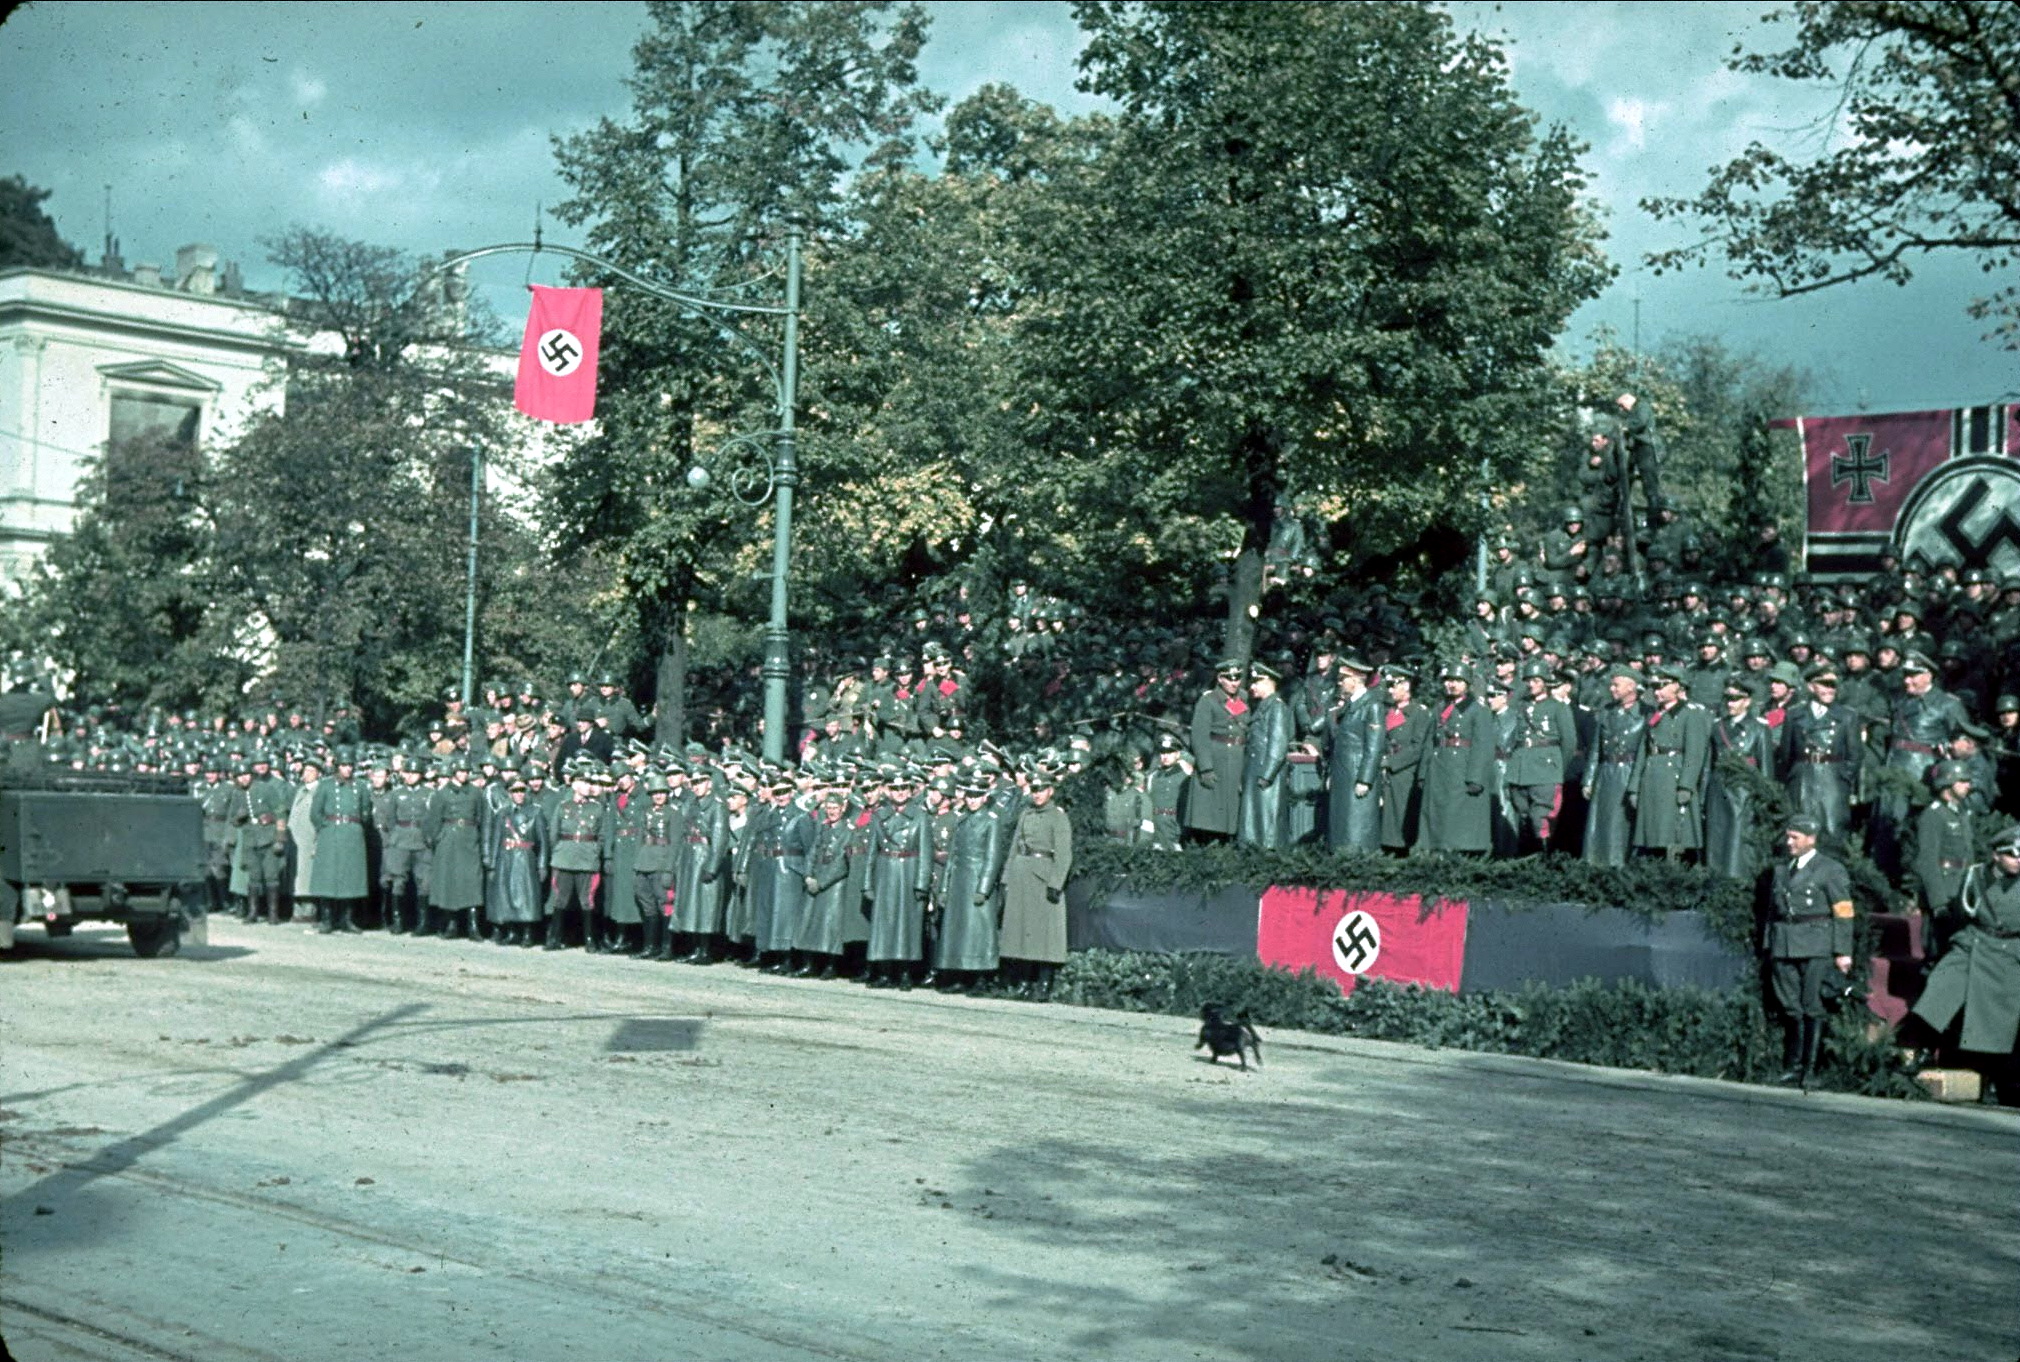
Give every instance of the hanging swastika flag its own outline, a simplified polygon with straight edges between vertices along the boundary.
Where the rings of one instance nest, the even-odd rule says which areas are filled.
[[[532,418],[559,423],[582,423],[594,418],[602,301],[601,289],[569,289],[532,286],[533,299],[525,329],[514,392],[515,407]]]
[[[1841,417],[1805,417],[1792,422],[1803,443],[1808,516],[1807,565],[1812,574],[1825,578],[1868,575],[1878,568],[1881,551],[1891,549],[1904,565],[1982,567],[1998,572],[2020,572],[2020,406],[1992,405],[1967,408]]]

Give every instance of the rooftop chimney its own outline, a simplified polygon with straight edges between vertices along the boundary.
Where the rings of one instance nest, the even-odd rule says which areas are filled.
[[[176,253],[176,288],[192,294],[209,295],[215,292],[216,274],[219,258],[216,248],[197,243],[179,247]]]

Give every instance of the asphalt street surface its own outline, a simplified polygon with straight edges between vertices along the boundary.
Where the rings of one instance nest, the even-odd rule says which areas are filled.
[[[2008,1112],[1811,1095],[1285,1033],[1265,1034],[1263,1071],[1245,1075],[1194,1056],[1186,1020],[940,996],[601,957],[213,922],[209,947],[142,962],[104,928],[48,943],[31,927],[0,971],[0,1335],[20,1359],[431,1359],[1327,1359],[2010,1359],[2020,1355],[2020,1123]]]

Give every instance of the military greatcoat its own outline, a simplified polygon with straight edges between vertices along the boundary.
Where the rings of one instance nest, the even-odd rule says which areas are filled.
[[[1287,788],[1286,770],[1294,733],[1294,718],[1285,699],[1273,693],[1256,704],[1250,720],[1241,774],[1240,842],[1270,850],[1284,847]]]
[[[363,780],[326,777],[317,783],[308,819],[316,834],[311,893],[318,898],[363,899],[369,891],[365,822],[370,815],[371,790]]]
[[[1001,906],[1001,879],[1008,840],[1000,817],[986,808],[965,814],[953,829],[941,890],[942,918],[934,963],[937,969],[961,971],[988,971],[999,965],[999,917]]]
[[[1485,852],[1492,849],[1492,793],[1496,737],[1494,717],[1485,705],[1467,696],[1442,704],[1433,718],[1424,762],[1421,847],[1427,851]]]
[[[1958,1043],[1966,1050],[2005,1055],[2011,1053],[2020,1034],[2020,877],[2005,877],[1992,866],[1972,866],[1960,894],[1965,925],[1938,961],[1912,1011],[1939,1033],[1947,1029],[1961,1011],[1964,1016]]]
[[[1417,840],[1419,816],[1419,778],[1431,730],[1431,715],[1422,705],[1413,700],[1402,706],[1385,706],[1383,722],[1385,735],[1381,764],[1382,782],[1381,844],[1385,849],[1405,850]]]
[[[1191,829],[1232,836],[1240,830],[1241,799],[1250,708],[1239,695],[1230,696],[1217,687],[1204,693],[1195,704],[1190,727],[1190,743],[1195,769],[1188,796],[1187,824]]]
[[[1381,771],[1386,735],[1384,720],[1386,706],[1376,690],[1365,690],[1340,709],[1331,726],[1327,763],[1329,790],[1326,827],[1329,845],[1336,851],[1373,852],[1381,847],[1382,782]],[[1357,784],[1368,787],[1365,795],[1355,793]]]
[[[1003,875],[1004,904],[999,949],[1002,957],[1058,964],[1064,962],[1067,952],[1067,909],[1063,892],[1073,864],[1073,833],[1068,815],[1055,801],[1043,808],[1027,807],[1018,817]]]

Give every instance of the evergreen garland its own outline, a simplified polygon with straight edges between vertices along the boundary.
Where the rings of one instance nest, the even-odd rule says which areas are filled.
[[[1658,988],[1630,980],[1611,984],[1588,980],[1561,989],[1535,984],[1516,990],[1464,995],[1364,978],[1349,996],[1314,970],[1293,973],[1252,960],[1209,954],[1166,954],[1093,950],[1073,954],[1057,973],[1053,1000],[1113,1010],[1193,1016],[1204,1002],[1215,1002],[1265,1028],[1287,1029],[1755,1083],[1771,1081],[1780,1071],[1781,1042],[1755,988]],[[1899,1050],[1885,1038],[1867,1039],[1864,1008],[1852,1007],[1833,1017],[1816,1084],[1871,1095],[1914,1099],[1927,1096],[1903,1066]]]

